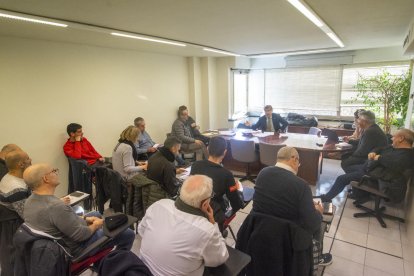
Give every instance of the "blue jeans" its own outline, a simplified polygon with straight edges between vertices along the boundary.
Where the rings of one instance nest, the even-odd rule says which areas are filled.
[[[132,247],[135,238],[135,234],[133,230],[132,230],[128,228],[127,229],[114,238],[108,243],[105,246],[105,248],[116,246],[117,246],[117,249],[125,250],[129,251]],[[81,245],[81,247],[85,248],[87,247],[104,236],[103,230],[102,229],[98,229],[88,240],[84,241]],[[94,212],[90,212],[84,216],[88,217],[97,217],[102,218],[102,216],[99,212],[95,211]]]

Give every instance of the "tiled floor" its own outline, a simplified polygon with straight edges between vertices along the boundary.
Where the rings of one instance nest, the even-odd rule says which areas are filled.
[[[351,200],[346,200],[346,193],[345,191],[332,201],[338,207],[329,232],[325,234],[324,245],[324,252],[330,252],[333,256],[333,263],[325,268],[320,268],[320,275],[331,276],[372,276],[370,275],[379,276],[392,275],[401,276],[414,276],[414,248],[409,245],[406,234],[405,225],[394,221],[386,220],[388,228],[382,228],[376,220],[372,218],[354,218],[353,214],[359,211],[353,205]],[[326,193],[330,188],[338,175],[343,173],[337,160],[324,159],[323,173],[320,177],[319,184],[311,187],[315,195],[322,193]],[[252,208],[252,202],[247,206],[238,212],[235,218],[230,224],[236,236],[238,230]],[[138,235],[133,247],[133,252],[138,253],[140,245],[140,239]],[[399,210],[393,207],[388,207],[387,212],[391,214],[402,214]],[[227,245],[234,246],[235,242],[230,233],[226,239]],[[243,182],[243,185],[254,186],[251,182]],[[90,272],[86,272],[82,275],[94,275]],[[371,204],[367,202],[367,206]]]

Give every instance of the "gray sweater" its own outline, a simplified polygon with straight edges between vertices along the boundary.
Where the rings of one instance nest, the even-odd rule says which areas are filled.
[[[173,124],[172,126],[171,135],[179,139],[182,143],[189,144],[193,143],[196,141],[195,140],[192,136],[189,126],[186,123],[179,119],[176,119]]]
[[[81,217],[77,216],[71,207],[64,204],[62,200],[52,195],[42,195],[32,194],[26,201],[24,209],[24,219],[27,224],[34,229],[42,231],[58,239],[62,239],[74,255],[78,254],[82,249],[79,244],[91,237],[92,233],[86,223]]]

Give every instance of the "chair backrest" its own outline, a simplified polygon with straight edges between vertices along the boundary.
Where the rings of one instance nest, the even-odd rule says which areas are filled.
[[[320,135],[322,131],[322,130],[316,127],[310,127],[308,134],[315,135]]]
[[[244,272],[248,275],[312,275],[313,271],[312,250],[312,235],[294,223],[290,221],[252,211],[244,221],[237,234],[236,249],[237,249],[251,256],[251,261]]]
[[[92,185],[91,176],[92,172],[86,160],[72,158],[68,157],[69,168],[68,177],[68,194],[77,191],[81,191],[92,195]],[[90,209],[92,200],[92,196],[90,199],[85,201],[85,209]]]
[[[249,163],[255,162],[257,159],[257,157],[255,149],[255,142],[252,140],[243,140],[231,139],[230,142],[230,146],[231,152],[233,159],[234,159],[240,162]]]
[[[286,145],[277,145],[265,143],[260,142],[259,144],[260,162],[265,165],[268,166],[274,166],[276,163],[277,158],[277,154],[280,148],[284,147]]]
[[[111,205],[115,212],[123,212],[123,205],[126,201],[126,182],[118,172],[112,169],[105,167],[96,167],[96,199],[99,212],[103,213],[104,209],[104,205],[107,200],[111,198]]]

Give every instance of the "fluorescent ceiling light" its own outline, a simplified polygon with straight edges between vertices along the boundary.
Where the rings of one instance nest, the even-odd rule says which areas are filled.
[[[54,22],[50,21],[42,20],[26,17],[18,16],[4,13],[0,13],[0,17],[12,19],[24,21],[35,23],[50,25],[61,27],[66,27],[69,25]]]
[[[321,28],[324,24],[314,13],[311,9],[305,6],[304,4],[297,0],[288,0],[288,2],[294,6],[296,8],[311,21],[317,26]]]
[[[342,42],[334,33],[330,32],[328,33],[326,33],[336,44],[342,48],[344,47],[344,44]]]
[[[345,46],[342,42],[337,36],[329,27],[328,25],[324,23],[322,19],[320,19],[312,9],[302,0],[288,0],[288,2],[294,6],[296,8],[310,20],[317,26],[336,43],[339,47],[343,48]]]
[[[211,52],[219,53],[221,54],[233,56],[241,56],[238,54],[236,54],[229,52],[222,51],[208,48],[203,48],[203,50]]]
[[[186,44],[175,42],[168,41],[156,39],[146,37],[131,35],[124,34],[120,33],[112,32],[111,35],[117,36],[130,38],[142,40],[161,43],[167,44],[184,47],[186,46]]]

